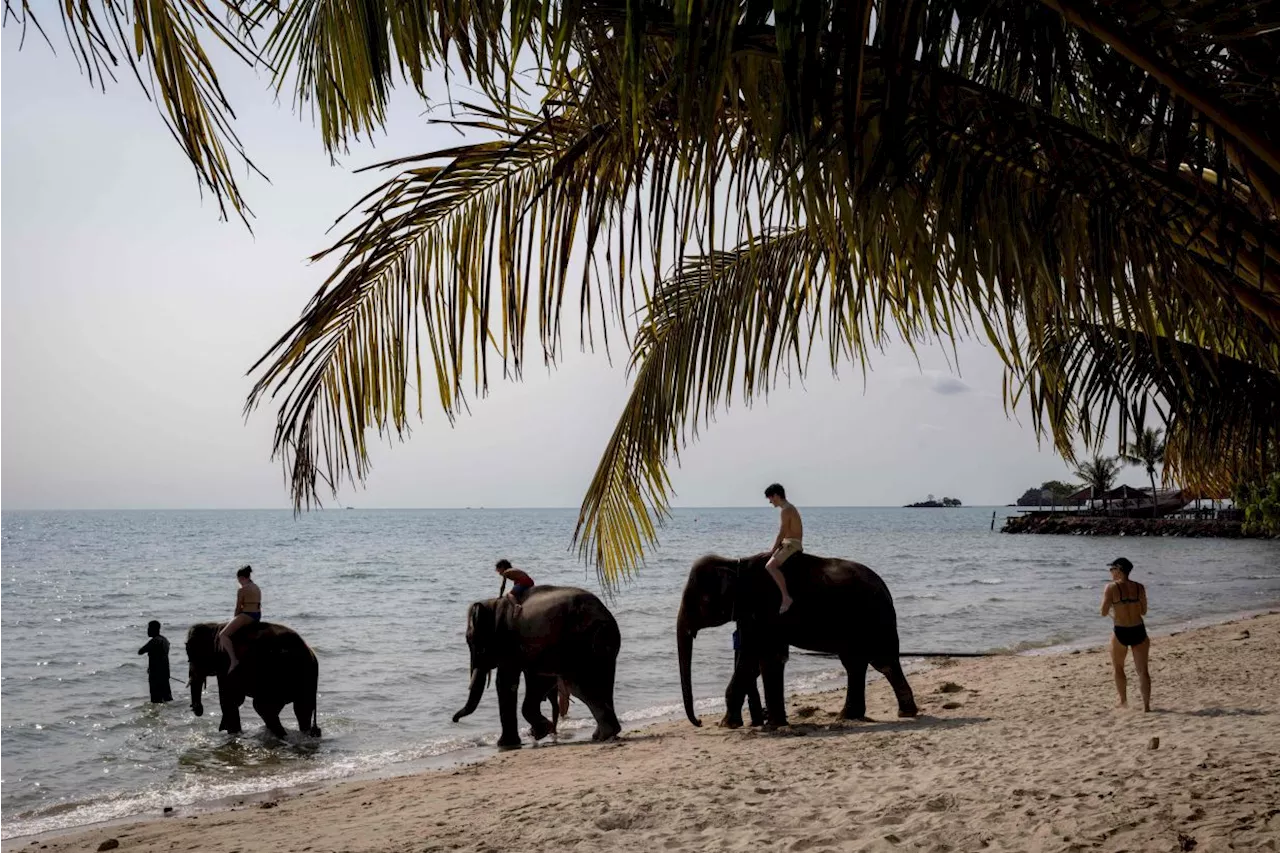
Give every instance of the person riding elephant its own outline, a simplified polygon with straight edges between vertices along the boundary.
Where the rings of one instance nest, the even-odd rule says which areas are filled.
[[[254,709],[272,733],[282,738],[288,734],[278,718],[285,705],[292,703],[300,731],[313,737],[321,735],[316,719],[318,680],[318,662],[314,653],[301,636],[288,627],[268,622],[255,622],[231,634],[238,666],[230,672],[230,660],[221,650],[220,634],[225,626],[221,623],[199,623],[189,629],[186,642],[193,713],[197,716],[203,716],[202,694],[209,675],[217,678],[222,719],[218,729],[234,734],[242,731],[239,708],[246,697],[252,697]]]
[[[524,592],[519,604],[507,596],[473,603],[468,611],[466,635],[470,653],[471,682],[466,705],[452,717],[454,722],[476,711],[490,671],[497,669],[497,687],[502,734],[498,746],[517,747],[522,744],[517,730],[516,703],[521,674],[525,679],[525,696],[521,709],[537,741],[553,731],[553,724],[542,715],[541,702],[548,697],[555,701],[558,678],[589,710],[598,724],[592,739],[605,740],[615,737],[621,728],[614,709],[613,692],[617,658],[621,641],[616,619],[594,594],[578,588],[538,585]]]
[[[842,715],[846,719],[865,718],[865,679],[868,663],[887,677],[895,692],[901,717],[913,717],[919,712],[900,663],[896,615],[891,594],[881,578],[869,568],[856,562],[797,553],[783,564],[787,585],[795,603],[780,617],[780,590],[766,569],[769,553],[738,560],[706,555],[693,564],[683,593],[676,628],[682,694],[687,716],[694,725],[702,725],[693,708],[691,676],[692,643],[698,631],[736,620],[740,641],[734,674],[726,691],[726,712],[722,724],[731,727],[742,726],[742,700],[758,675],[763,678],[766,716],[770,726],[787,725],[782,678],[789,646],[838,655],[848,674],[848,691]]]

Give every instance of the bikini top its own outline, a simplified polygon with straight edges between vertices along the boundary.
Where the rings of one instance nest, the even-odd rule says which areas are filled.
[[[1127,604],[1131,603],[1136,604],[1141,603],[1141,584],[1132,581],[1134,590],[1132,598],[1125,597],[1125,584],[1130,582],[1117,582],[1117,592],[1120,597],[1116,599],[1115,603],[1122,603]]]

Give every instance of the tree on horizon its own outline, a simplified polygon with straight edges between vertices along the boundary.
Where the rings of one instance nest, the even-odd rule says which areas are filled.
[[[1103,501],[1104,509],[1109,507],[1109,499],[1106,495],[1112,488],[1121,468],[1118,457],[1095,455],[1092,459],[1081,464],[1075,469],[1074,474],[1082,480],[1091,490],[1091,499],[1096,499],[1100,497]]]
[[[1158,508],[1155,479],[1155,467],[1163,463],[1165,452],[1165,443],[1160,430],[1148,427],[1138,434],[1134,441],[1130,442],[1121,454],[1121,459],[1131,465],[1143,466],[1150,479],[1152,502],[1152,518],[1156,517]]]
[[[1272,470],[1280,440],[1280,110],[1276,4],[942,0],[831,0],[680,3],[670,0],[364,2],[350,7],[286,0],[130,4],[90,0],[57,5],[74,57],[99,86],[123,63],[154,99],[166,124],[225,217],[251,218],[238,175],[255,172],[212,58],[254,66],[317,123],[321,145],[336,156],[384,126],[392,88],[405,84],[426,100],[434,70],[466,81],[468,100],[447,123],[470,134],[460,145],[380,164],[384,180],[352,208],[334,245],[314,256],[338,261],[298,320],[257,363],[247,409],[276,406],[275,446],[298,510],[369,476],[369,436],[402,437],[433,395],[452,421],[495,375],[519,378],[530,358],[554,365],[562,355],[565,313],[578,309],[581,347],[622,346],[634,385],[582,502],[574,540],[608,585],[637,569],[671,503],[670,464],[735,397],[747,405],[819,363],[863,368],[887,344],[986,339],[1005,361],[1005,406],[1028,405],[1035,429],[1073,462],[1077,441],[1100,453],[1107,424],[1118,420],[1121,441],[1158,400],[1168,468],[1187,484],[1222,483]],[[40,27],[27,0],[8,19]]]

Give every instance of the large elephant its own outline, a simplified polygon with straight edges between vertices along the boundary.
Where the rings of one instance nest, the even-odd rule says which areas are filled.
[[[477,602],[469,607],[466,634],[470,652],[471,683],[467,703],[453,718],[454,722],[474,712],[479,703],[490,671],[495,669],[502,733],[498,746],[517,747],[522,743],[517,730],[516,704],[520,675],[525,676],[525,697],[521,710],[537,740],[552,732],[554,725],[542,715],[540,704],[545,697],[555,699],[556,681],[562,678],[571,693],[586,705],[598,724],[592,739],[603,740],[615,738],[621,727],[614,710],[613,693],[617,657],[620,646],[620,633],[614,616],[594,594],[578,588],[536,585],[517,603],[506,597]]]
[[[217,648],[216,639],[223,623],[199,623],[190,628],[186,640],[193,713],[203,715],[202,695],[207,677],[216,675],[222,716],[219,729],[235,734],[242,731],[239,709],[246,697],[252,697],[254,709],[272,733],[282,738],[288,734],[278,718],[284,706],[291,703],[301,732],[317,738],[322,733],[316,722],[318,663],[315,654],[302,638],[289,627],[260,621],[240,629],[231,638],[240,664],[228,674],[229,659]]]
[[[782,679],[789,646],[838,655],[848,674],[848,692],[842,715],[852,720],[865,717],[865,680],[868,663],[884,674],[893,687],[902,717],[916,716],[917,707],[899,661],[899,643],[892,595],[874,571],[856,562],[798,553],[781,567],[794,603],[785,615],[778,615],[782,595],[765,569],[768,553],[737,560],[707,555],[693,564],[684,590],[677,622],[677,643],[683,699],[688,719],[695,725],[702,725],[693,708],[691,661],[693,640],[699,630],[736,620],[740,636],[740,649],[734,675],[726,692],[727,709],[722,725],[742,726],[741,706],[757,675],[763,676],[767,719],[770,725],[787,725]]]

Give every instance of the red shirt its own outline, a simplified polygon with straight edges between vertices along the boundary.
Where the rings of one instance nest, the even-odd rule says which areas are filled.
[[[534,586],[534,581],[528,574],[521,570],[516,568],[512,568],[503,571],[503,576],[517,586],[530,587]]]

